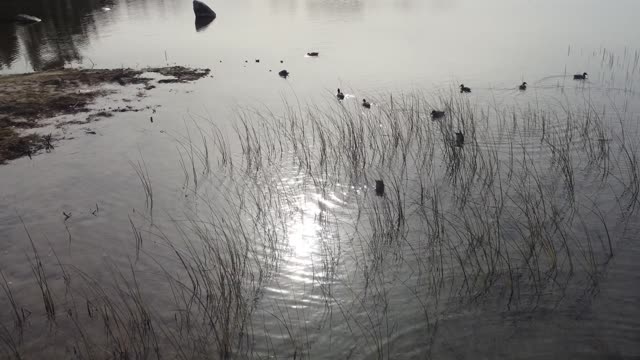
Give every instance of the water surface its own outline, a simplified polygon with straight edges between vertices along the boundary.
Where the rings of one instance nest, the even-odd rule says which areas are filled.
[[[198,32],[189,0],[67,1],[16,1],[0,4],[0,13],[26,13],[43,18],[43,23],[27,26],[0,24],[0,72],[21,73],[65,66],[105,68],[180,65],[211,68],[214,76],[193,84],[158,88],[134,104],[140,107],[161,105],[156,112],[125,113],[89,126],[98,133],[90,137],[79,127],[50,128],[63,139],[53,152],[14,161],[0,170],[0,267],[26,308],[42,313],[41,302],[25,253],[30,251],[25,227],[29,230],[57,285],[59,303],[69,303],[55,258],[109,284],[115,270],[135,266],[150,304],[161,310],[158,318],[178,321],[158,263],[171,274],[185,275],[165,239],[182,250],[185,242],[178,225],[193,230],[204,222],[214,234],[225,227],[239,244],[245,243],[239,224],[261,224],[251,238],[258,263],[270,259],[257,303],[251,314],[251,337],[235,357],[333,358],[631,358],[640,356],[638,275],[637,214],[627,207],[634,172],[623,151],[637,152],[637,142],[620,148],[621,126],[630,140],[636,138],[640,105],[636,16],[640,7],[635,1],[476,1],[242,0],[211,3],[219,18]],[[460,103],[472,106],[476,130],[462,117],[451,119],[451,127],[420,123],[424,144],[412,144],[412,154],[434,153],[434,166],[427,171],[411,157],[408,170],[402,167],[398,149],[385,148],[395,161],[383,162],[371,144],[368,167],[355,176],[342,166],[319,172],[319,141],[295,149],[284,139],[285,129],[303,129],[305,114],[323,114],[336,107],[333,93],[338,86],[350,95],[344,105],[366,127],[367,141],[383,143],[394,134],[393,122],[378,120],[376,111],[412,105],[399,99],[420,92],[431,106],[445,106],[460,82],[472,87],[473,93]],[[567,226],[575,268],[561,246],[555,247],[561,261],[552,267],[548,248],[535,248],[545,274],[535,274],[520,248],[509,248],[519,281],[502,273],[494,278],[474,262],[494,258],[473,252],[461,219],[476,219],[469,227],[478,231],[494,221],[487,190],[471,192],[469,206],[459,207],[462,185],[468,178],[450,173],[451,155],[441,134],[463,127],[478,134],[468,153],[500,158],[506,203],[503,238],[520,239],[526,214],[535,213],[552,230],[547,211],[556,204]],[[261,131],[288,151],[277,161],[263,151],[256,158],[275,160],[259,171],[242,173],[244,141],[233,130],[244,120]],[[569,144],[577,199],[571,202],[564,189],[561,144]],[[201,147],[201,129],[211,152],[210,168],[190,169],[191,143]],[[395,180],[402,196],[380,200],[372,192],[372,182],[381,175]],[[435,242],[434,206],[439,195],[451,248]],[[239,168],[232,171],[220,159],[211,123],[220,129]],[[294,124],[263,123],[254,110],[270,108],[278,119],[286,109],[299,116]],[[405,233],[379,236],[399,209],[407,210]],[[155,201],[151,210],[134,167],[139,164],[149,171]],[[523,212],[514,194],[535,196],[535,188],[552,197]],[[472,282],[455,256],[440,258],[434,249],[449,251],[466,248],[464,264],[478,276]],[[25,354],[36,357],[56,342],[42,336]],[[611,164],[595,156],[606,139],[617,139],[609,152]],[[509,163],[542,183],[536,185],[505,170]],[[313,172],[301,170],[301,148],[309,150]],[[356,104],[364,97],[374,102],[374,111],[365,114]],[[343,165],[348,153],[339,151],[328,157]],[[143,234],[142,255],[136,253],[135,232]],[[573,73],[589,72],[589,81],[573,82]],[[402,134],[410,139],[407,118],[400,117]],[[607,235],[614,240],[614,257],[608,258]],[[211,258],[211,271],[230,262]],[[600,180],[598,171],[609,166],[613,175]],[[254,218],[236,217],[243,205]],[[591,105],[593,122],[586,123],[583,114]],[[525,94],[515,89],[524,80],[530,84]],[[286,81],[276,75],[283,68],[292,73]],[[525,114],[548,114],[547,123]],[[114,95],[95,106],[122,101]],[[304,57],[307,51],[320,51],[319,58]],[[202,240],[191,233],[187,238],[197,243]],[[602,135],[594,124],[605,124]],[[568,108],[576,117],[565,119]],[[63,212],[73,215],[65,222]]]

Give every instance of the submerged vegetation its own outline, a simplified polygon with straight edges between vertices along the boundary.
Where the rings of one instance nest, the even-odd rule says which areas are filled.
[[[128,269],[107,263],[112,278],[99,280],[68,263],[44,261],[32,239],[29,260],[42,304],[24,303],[2,272],[3,305],[0,347],[8,358],[21,359],[44,354],[93,359],[205,358],[314,357],[317,336],[349,336],[354,342],[334,346],[353,357],[394,358],[403,346],[397,332],[397,321],[412,321],[412,344],[422,355],[438,351],[440,332],[446,332],[447,318],[467,308],[485,308],[497,313],[522,314],[568,309],[597,289],[607,262],[617,253],[616,240],[625,237],[627,222],[636,214],[640,184],[636,141],[625,113],[597,111],[594,103],[561,104],[557,109],[528,107],[507,110],[494,104],[482,107],[452,92],[432,98],[417,94],[378,100],[371,110],[339,103],[329,108],[290,107],[280,116],[264,110],[242,111],[234,131],[241,149],[234,149],[222,129],[198,127],[198,136],[178,140],[186,186],[198,205],[167,227],[141,217],[130,217],[134,254]],[[297,228],[306,221],[312,223],[310,263],[312,277],[300,296],[321,301],[322,307],[289,309],[286,287],[279,282],[298,237]],[[133,165],[143,184],[150,217],[153,206],[152,183],[144,162]],[[377,179],[386,182],[385,195],[377,197],[372,186]],[[421,310],[410,319],[401,320],[406,305]],[[431,109],[445,109],[446,115],[433,121]],[[142,277],[153,282],[153,297],[141,283]],[[465,133],[464,145],[456,140],[456,131]],[[147,246],[149,238],[163,246]],[[267,296],[275,288],[284,290]]]

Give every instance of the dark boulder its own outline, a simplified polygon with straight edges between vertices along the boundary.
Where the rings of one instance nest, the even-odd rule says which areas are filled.
[[[196,16],[196,17],[201,18],[208,18],[212,19],[216,18],[216,14],[209,6],[202,2],[197,0],[193,0],[193,9]]]

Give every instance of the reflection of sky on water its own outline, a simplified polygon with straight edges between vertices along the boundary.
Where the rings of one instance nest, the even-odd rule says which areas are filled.
[[[155,66],[170,63],[211,67],[223,60],[243,63],[244,59],[262,58],[267,69],[277,70],[280,59],[290,60],[293,77],[300,79],[301,70],[308,82],[332,89],[337,81],[354,88],[392,86],[405,87],[427,82],[448,81],[458,77],[473,81],[492,82],[522,77],[533,78],[561,72],[565,65],[580,69],[593,64],[565,58],[568,45],[577,51],[592,51],[601,47],[615,49],[633,45],[629,40],[640,37],[633,13],[640,9],[638,2],[624,1],[606,4],[597,1],[579,2],[574,0],[557,3],[550,0],[531,2],[522,0],[454,1],[431,0],[424,2],[412,0],[289,0],[210,2],[219,18],[197,34],[190,1],[165,0],[161,1],[138,0],[88,1],[72,0],[61,6],[59,1],[41,2],[28,0],[15,4],[0,3],[0,13],[30,13],[44,19],[43,23],[25,27],[0,24],[0,32],[6,35],[0,41],[0,67],[16,72],[80,63],[86,67]],[[313,63],[313,68],[291,62],[305,52],[319,50],[324,60]],[[239,69],[221,69],[229,73]]]

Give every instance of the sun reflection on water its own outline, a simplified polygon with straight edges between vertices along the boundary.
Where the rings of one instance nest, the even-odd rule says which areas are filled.
[[[290,260],[291,264],[303,266],[308,265],[311,260],[311,256],[321,240],[321,235],[323,228],[319,221],[325,213],[336,206],[318,194],[301,195],[296,205],[300,210],[300,214],[291,220],[287,235],[289,248],[292,256]]]

